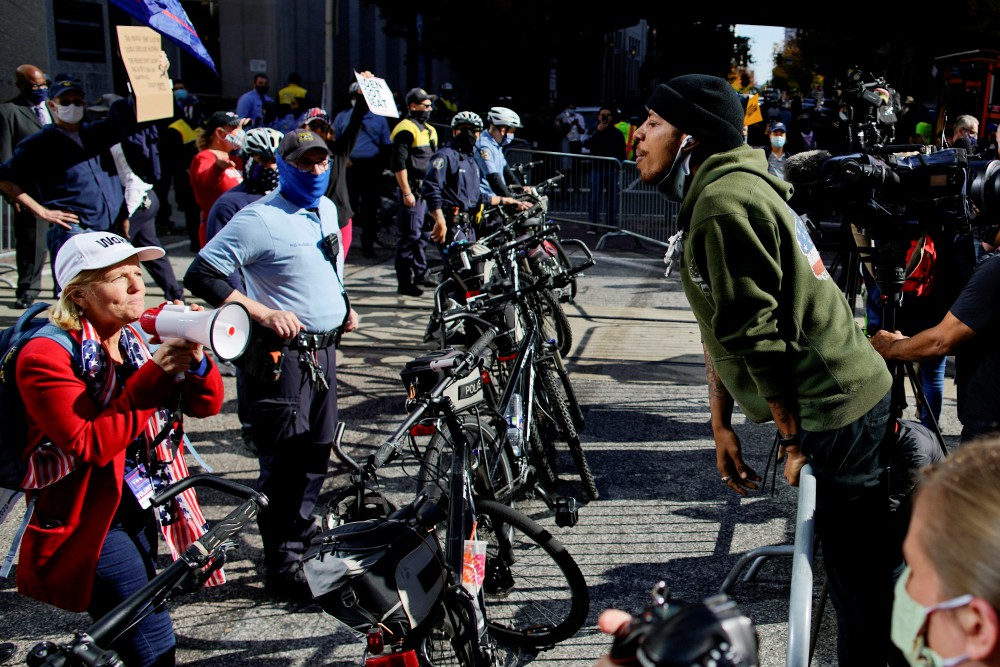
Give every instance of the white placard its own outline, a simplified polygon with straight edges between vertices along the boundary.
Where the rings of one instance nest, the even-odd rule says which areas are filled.
[[[392,93],[384,79],[376,77],[362,77],[355,71],[356,79],[368,105],[370,110],[378,115],[395,118],[399,117]]]
[[[252,74],[262,74],[266,75],[267,69],[267,61],[264,59],[249,59],[249,69]]]

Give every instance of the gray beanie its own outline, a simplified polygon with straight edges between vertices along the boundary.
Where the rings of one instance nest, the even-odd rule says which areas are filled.
[[[739,94],[727,81],[721,78],[702,74],[689,74],[676,77],[664,84],[658,85],[647,103],[647,107],[686,134],[690,134],[705,144],[724,150],[730,150],[744,144],[743,130],[744,122],[744,110]]]

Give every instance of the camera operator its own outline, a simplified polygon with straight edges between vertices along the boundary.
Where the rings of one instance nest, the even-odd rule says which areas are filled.
[[[870,342],[886,360],[917,361],[955,353],[958,414],[962,426],[961,441],[966,442],[979,436],[1000,430],[1000,389],[996,380],[1000,373],[1000,354],[996,342],[1000,333],[1000,259],[996,253],[987,256],[976,268],[949,311],[937,325],[908,337],[898,332],[878,331]],[[981,228],[984,248],[996,250],[1000,225]]]
[[[761,478],[742,458],[742,446],[730,420],[736,400],[749,420],[760,423],[773,420],[786,458],[784,474],[790,484],[797,485],[801,468],[808,459],[817,477],[817,525],[839,627],[839,665],[885,667],[892,651],[889,637],[894,567],[900,564],[898,532],[891,523],[886,476],[889,443],[894,440],[890,417],[892,378],[856,322],[843,294],[827,272],[804,223],[788,205],[793,186],[768,173],[764,153],[743,143],[744,112],[738,94],[724,78],[685,74],[657,87],[647,104],[649,117],[637,132],[637,168],[644,183],[656,185],[667,198],[682,202],[677,224],[683,235],[680,277],[699,326],[705,350],[712,426],[716,444],[716,463],[723,485],[744,496]]]

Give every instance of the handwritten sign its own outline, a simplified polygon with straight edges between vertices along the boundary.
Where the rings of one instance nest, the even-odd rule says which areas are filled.
[[[746,108],[745,115],[744,125],[748,126],[764,120],[760,109],[759,100],[759,94],[755,94],[749,98]]]
[[[117,26],[121,56],[136,100],[136,115],[139,123],[173,116],[174,109],[173,102],[172,83],[168,75],[169,63],[163,50],[159,33],[146,26]]]
[[[376,77],[364,77],[355,72],[355,76],[361,91],[371,111],[378,115],[395,118],[399,117],[392,93],[384,79]]]

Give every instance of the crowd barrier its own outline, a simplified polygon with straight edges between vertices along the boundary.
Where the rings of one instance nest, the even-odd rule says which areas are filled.
[[[15,255],[13,220],[13,207],[5,201],[0,200],[0,283],[12,288],[16,288],[16,267],[14,263]]]
[[[654,187],[642,184],[635,162],[582,154],[559,153],[523,148],[512,148],[506,153],[510,167],[520,164],[526,165],[525,172],[527,184],[537,184],[559,173],[564,175],[557,187],[549,191],[549,216],[552,220],[573,222],[605,231],[595,247],[602,250],[608,238],[629,235],[637,240],[666,246],[669,238],[676,230],[676,217],[679,211],[679,204],[667,201]]]

